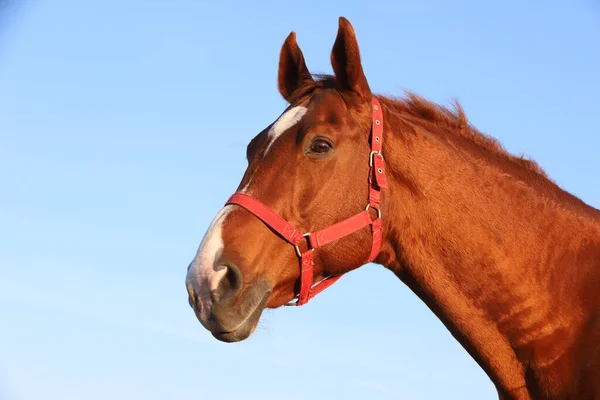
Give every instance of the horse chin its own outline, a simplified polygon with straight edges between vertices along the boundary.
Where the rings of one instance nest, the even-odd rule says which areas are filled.
[[[212,331],[211,333],[217,340],[229,343],[242,341],[248,338],[255,330],[257,326],[270,294],[270,290],[264,293],[264,294],[262,299],[244,321],[237,327],[230,331]]]

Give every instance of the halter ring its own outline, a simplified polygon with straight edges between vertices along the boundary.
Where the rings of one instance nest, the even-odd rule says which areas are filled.
[[[293,244],[294,248],[295,248],[296,254],[299,257],[297,258],[302,258],[302,254],[300,249],[298,245],[297,244]],[[309,233],[305,233],[301,236],[306,238],[308,237],[312,234],[308,232]],[[309,248],[310,250],[314,252],[314,248]],[[309,245],[310,247],[310,242]],[[307,242],[308,244],[308,241]]]
[[[376,209],[378,218],[381,218],[382,217],[382,213],[380,209],[378,208]],[[365,206],[365,211],[368,211],[370,208],[371,207],[370,204],[367,204],[366,208]]]

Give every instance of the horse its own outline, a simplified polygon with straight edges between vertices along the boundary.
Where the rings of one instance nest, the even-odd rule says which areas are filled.
[[[390,270],[422,300],[491,379],[501,399],[600,399],[600,211],[557,186],[533,160],[509,154],[498,141],[474,128],[457,101],[452,108],[435,104],[412,92],[397,98],[372,94],[364,72],[354,27],[342,16],[330,57],[334,75],[319,75],[309,72],[293,30],[283,43],[279,56],[278,90],[289,105],[279,118],[253,138],[246,147],[248,166],[237,189],[211,223],[185,276],[190,305],[203,327],[221,342],[243,341],[253,333],[264,309],[290,305],[301,306],[347,273],[371,261]]]

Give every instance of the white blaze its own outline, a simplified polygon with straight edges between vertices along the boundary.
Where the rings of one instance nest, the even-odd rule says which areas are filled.
[[[273,124],[268,133],[269,142],[268,143],[264,154],[266,154],[276,139],[280,136],[287,130],[293,126],[300,121],[307,111],[307,107],[298,106],[292,108],[286,112]]]
[[[307,107],[297,106],[289,110],[282,115],[280,117],[271,127],[268,133],[268,142],[262,157],[265,156],[274,142],[286,131],[300,121],[307,111]],[[243,193],[251,194],[249,190],[253,179],[252,175],[241,191]]]

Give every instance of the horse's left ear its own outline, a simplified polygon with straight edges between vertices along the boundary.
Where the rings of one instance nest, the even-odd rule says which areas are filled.
[[[349,21],[344,17],[340,17],[338,33],[331,54],[331,61],[338,83],[345,89],[356,93],[362,97],[367,98],[371,98],[371,91],[362,67],[357,39],[353,28]]]
[[[284,42],[280,52],[280,58],[278,72],[278,86],[280,93],[286,101],[291,102],[297,89],[308,83],[314,82],[313,78],[306,65],[302,52],[297,44],[295,32],[291,32]]]

